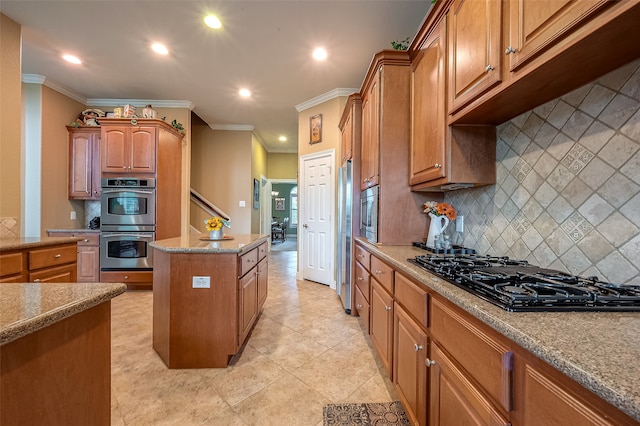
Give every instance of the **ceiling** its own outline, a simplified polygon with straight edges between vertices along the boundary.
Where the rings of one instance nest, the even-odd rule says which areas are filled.
[[[61,88],[86,99],[171,100],[188,101],[197,115],[214,128],[251,128],[269,152],[298,152],[298,113],[296,106],[305,105],[338,89],[359,89],[374,53],[391,48],[390,43],[414,36],[431,5],[431,0],[370,0],[208,1],[175,0],[171,1],[105,0],[61,1],[55,0],[1,0],[0,11],[21,25],[23,41],[22,73],[45,76],[45,84]],[[203,24],[206,13],[215,13],[223,23],[222,30],[213,30]],[[171,53],[160,57],[149,49],[150,44],[157,41],[166,44]],[[328,59],[320,63],[311,58],[311,52],[318,45],[328,50]],[[72,65],[60,59],[63,53],[71,53],[83,60],[82,65]],[[241,98],[237,92],[242,86],[250,89],[253,97]],[[282,134],[289,139],[285,142],[277,140]]]

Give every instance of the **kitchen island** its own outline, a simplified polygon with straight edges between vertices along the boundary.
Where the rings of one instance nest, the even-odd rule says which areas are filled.
[[[504,413],[511,416],[512,424],[534,424],[524,419],[541,418],[539,413],[552,416],[566,408],[581,410],[576,412],[589,418],[592,412],[611,418],[613,424],[639,424],[640,418],[640,330],[640,312],[507,312],[407,261],[416,256],[425,254],[424,250],[408,246],[376,246],[359,237],[358,244],[394,270],[397,285],[401,274],[428,293],[429,319],[427,329],[431,333],[429,359],[445,354],[449,358],[467,343],[457,340],[455,333],[461,330],[460,324],[465,324],[468,330],[475,330],[496,348],[516,355],[507,364],[512,370],[503,383],[514,390],[513,404],[507,403]],[[532,395],[546,394],[550,389],[553,396],[535,410],[536,400]],[[464,359],[451,363],[456,369],[474,362]],[[466,370],[471,376],[485,379],[482,372]],[[495,366],[484,363],[484,370],[489,371]],[[434,377],[434,371],[445,371],[445,366],[440,370],[431,368],[430,374]],[[574,417],[575,425],[584,418]],[[448,354],[439,349],[446,348],[449,343]],[[480,358],[482,354],[474,353],[473,358]]]
[[[153,292],[153,346],[168,368],[222,368],[227,366],[234,355],[238,353],[256,321],[267,296],[267,235],[255,234],[225,236],[225,240],[209,241],[205,233],[156,241],[150,244],[154,251]]]
[[[77,424],[110,425],[111,346],[110,299],[124,292],[126,288],[125,284],[87,283],[0,283],[0,425]],[[28,247],[39,246],[37,242],[28,241]]]

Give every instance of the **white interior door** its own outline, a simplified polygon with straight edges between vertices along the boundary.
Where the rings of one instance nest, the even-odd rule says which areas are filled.
[[[324,152],[301,157],[302,188],[299,193],[300,216],[299,225],[300,244],[299,244],[302,278],[331,286],[333,289],[335,248],[334,239],[335,219],[333,214],[335,207],[335,178],[334,173],[335,155],[334,150]]]

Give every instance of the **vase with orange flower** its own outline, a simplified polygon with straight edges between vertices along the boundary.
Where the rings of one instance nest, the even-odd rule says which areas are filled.
[[[424,212],[428,214],[430,218],[429,232],[426,243],[427,247],[436,249],[436,238],[444,233],[451,220],[455,220],[457,216],[456,210],[448,203],[432,201],[429,201],[423,204]]]

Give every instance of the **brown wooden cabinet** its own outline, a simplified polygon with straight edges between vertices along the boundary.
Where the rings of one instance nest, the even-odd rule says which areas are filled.
[[[419,325],[397,302],[394,307],[393,356],[393,382],[407,414],[413,426],[425,426],[427,422],[427,368],[425,363],[428,348],[427,335]]]
[[[239,280],[239,334],[240,332],[239,340],[243,342],[250,331],[258,315],[258,277],[256,271],[249,272]]]
[[[339,125],[341,133],[341,164],[353,159],[354,150],[359,150],[361,145],[362,115],[362,101],[358,93],[354,93],[348,97]],[[360,158],[359,154],[357,157]]]
[[[258,283],[257,282],[258,304],[258,310],[263,306],[267,298],[268,294],[268,263],[266,258],[258,263],[257,277]]]
[[[370,275],[367,269],[359,260],[354,263],[354,272],[355,304],[356,313],[362,318],[362,322],[368,334],[370,333]],[[365,251],[360,246],[356,246],[356,256],[360,255],[362,260],[367,259],[366,265],[368,266],[369,254],[365,255],[359,252]]]
[[[100,200],[101,185],[100,154],[100,127],[82,127],[78,128],[67,126],[69,134],[69,162],[68,195],[68,199]]]
[[[100,282],[99,251],[99,242],[100,234],[95,232],[84,232],[80,229],[75,231],[47,231],[48,236],[69,237],[74,237],[83,238],[77,244],[77,282]]]
[[[374,279],[371,279],[370,320],[370,326],[371,340],[389,377],[393,379],[392,365],[393,349],[393,297],[385,290],[383,286]]]
[[[380,108],[380,83],[382,72],[382,66],[375,71],[371,79],[370,84],[362,95],[362,126],[361,167],[360,186],[361,190],[378,184],[379,166],[379,130]]]
[[[448,26],[447,37],[449,58],[448,65],[449,84],[448,88],[449,98],[449,112],[453,113],[472,100],[500,82],[502,74],[501,20],[502,0],[454,0],[447,15]]]
[[[0,283],[8,283],[25,282],[24,271],[27,269],[26,264],[26,258],[21,250],[16,252],[12,252],[0,254]]]
[[[0,283],[33,282],[64,282],[69,283],[77,281],[77,243],[55,243],[47,244],[37,247],[27,247],[5,252],[0,255]]]
[[[103,173],[114,173],[123,174],[140,173],[151,174],[156,172],[156,149],[157,130],[156,126],[110,125],[101,119],[101,169]]]

